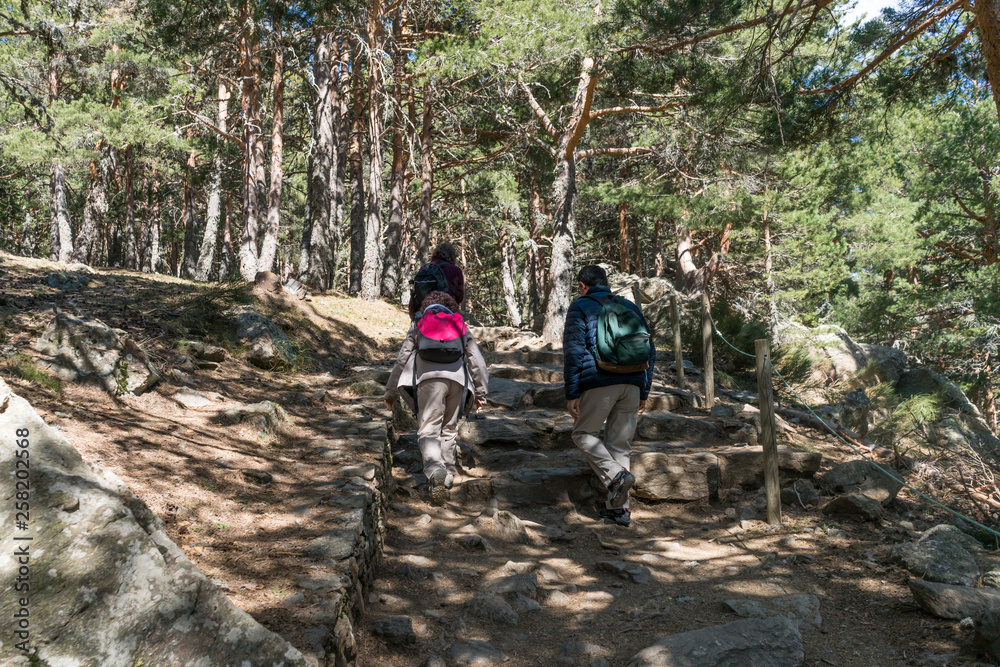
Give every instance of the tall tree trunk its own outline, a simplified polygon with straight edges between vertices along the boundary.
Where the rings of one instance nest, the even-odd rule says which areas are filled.
[[[234,273],[236,260],[233,248],[231,229],[231,214],[232,208],[228,193],[226,197],[224,215],[224,224],[222,240],[222,250],[220,258],[220,265],[219,278],[220,282],[230,280]]]
[[[690,295],[699,294],[704,292],[721,263],[721,255],[713,252],[709,261],[701,268],[697,267],[692,256],[692,250],[694,246],[690,230],[682,225],[677,225],[677,268],[675,282],[676,289],[684,294]]]
[[[555,208],[551,260],[549,275],[549,291],[545,323],[543,329],[543,339],[551,344],[562,341],[564,323],[572,295],[574,263],[575,223],[574,203],[576,190],[575,157],[571,152],[568,156],[564,153],[559,156],[555,172],[554,195]]]
[[[154,173],[153,181],[150,186],[150,198],[151,202],[150,206],[148,268],[148,271],[152,273],[158,273],[161,260],[160,238],[161,234],[160,206],[159,195],[159,173]]]
[[[384,261],[382,275],[382,296],[395,299],[402,279],[400,250],[404,212],[404,188],[408,166],[409,154],[404,145],[403,111],[402,106],[402,85],[396,84],[396,102],[394,106],[392,134],[392,160],[389,221],[386,232]]]
[[[196,151],[192,149],[187,160],[183,180],[183,196],[182,215],[184,227],[183,256],[183,262],[180,268],[182,276],[189,279],[194,278],[197,270],[199,245],[198,238],[199,229],[195,185]]]
[[[123,161],[125,197],[125,268],[135,271],[140,266],[138,253],[136,228],[134,186],[134,172],[135,164],[133,147],[130,143],[125,150]]]
[[[84,209],[83,220],[77,234],[73,247],[72,261],[91,264],[96,258],[96,253],[100,229],[103,225],[108,208],[108,203],[106,187],[105,170],[100,157],[91,160],[90,168],[91,174],[91,187]]]
[[[631,272],[630,259],[630,240],[627,217],[628,207],[625,202],[621,202],[618,207],[620,254],[620,263],[619,270],[626,274]]]
[[[336,162],[334,166],[333,189],[333,213],[337,246],[333,259],[334,265],[334,272],[330,279],[332,287],[336,287],[340,264],[340,246],[345,217],[345,196],[351,125],[351,60],[352,56],[349,39],[345,36],[341,39],[339,65],[339,83],[336,90],[335,131]]]
[[[309,166],[308,205],[300,258],[300,279],[313,288],[324,290],[331,287],[335,265],[333,241],[330,227],[332,190],[330,180],[335,158],[334,89],[333,66],[336,49],[335,36],[331,28],[318,28],[314,37],[315,45],[315,60],[313,70],[314,84],[311,150]]]
[[[530,194],[529,203],[529,242],[527,251],[526,272],[528,280],[527,293],[527,308],[526,317],[532,328],[536,329],[540,327],[541,307],[541,287],[543,283],[540,251],[538,242],[545,222],[541,196],[533,176],[529,183]]]
[[[52,245],[49,258],[62,262],[69,262],[73,252],[73,240],[72,229],[66,195],[66,178],[65,167],[60,162],[54,162],[51,169],[50,179],[51,191],[51,227]]]
[[[979,32],[981,47],[985,62],[985,71],[991,87],[998,114],[1000,118],[1000,0],[975,0],[973,7],[976,25]]]
[[[262,246],[258,267],[258,271],[272,271],[277,250],[279,230],[283,172],[283,134],[284,80],[283,53],[279,31],[278,36],[279,43],[275,48],[272,86],[273,112],[272,124],[270,186],[268,197],[267,227]]]
[[[373,301],[380,295],[379,282],[381,271],[381,248],[383,189],[382,173],[383,157],[381,138],[383,129],[382,106],[379,99],[383,92],[383,81],[381,68],[377,60],[383,49],[383,23],[381,14],[382,0],[371,0],[369,15],[366,24],[369,60],[368,75],[368,122],[369,172],[367,217],[365,227],[365,243],[361,285],[361,296],[366,300]]]
[[[778,314],[776,302],[776,292],[772,269],[773,261],[770,222],[767,209],[763,213],[764,235],[765,259],[764,269],[765,271],[765,287],[768,299],[768,313],[769,327],[772,334],[777,330],[778,320]]]
[[[241,0],[239,11],[239,46],[240,74],[242,79],[243,145],[243,218],[244,226],[240,246],[240,273],[245,280],[254,281],[259,258],[257,237],[260,224],[260,205],[262,200],[261,183],[263,171],[263,147],[261,138],[260,97],[259,83],[260,65],[259,45],[256,30],[256,24],[251,12],[251,0]]]
[[[654,275],[657,277],[662,277],[664,272],[664,260],[662,250],[662,219],[658,217],[654,219],[654,227],[653,250],[655,255],[654,266]]]
[[[35,232],[33,228],[34,224],[32,210],[29,205],[25,212],[25,218],[22,227],[19,248],[20,253],[25,256],[33,257],[36,251],[37,244],[37,240]]]
[[[351,89],[352,105],[349,161],[353,186],[350,228],[351,244],[349,280],[349,293],[356,294],[361,292],[365,247],[365,192],[362,147],[364,128],[363,114],[365,102],[363,80],[363,69],[361,65],[361,44],[355,44],[353,48],[352,63],[352,84]]]
[[[423,262],[428,257],[430,250],[430,232],[432,212],[433,179],[434,173],[433,150],[433,90],[429,82],[424,85],[422,124],[420,139],[421,143],[421,193],[420,224],[418,238],[418,261]]]
[[[213,159],[210,177],[205,231],[202,240],[195,277],[198,281],[209,281],[215,259],[220,225],[222,192],[223,146],[220,137]],[[228,132],[228,104],[231,95],[227,83],[220,78],[218,86],[218,110],[217,125],[222,132]]]
[[[502,226],[499,235],[501,255],[501,272],[503,295],[510,324],[514,327],[520,327],[522,323],[520,309],[516,293],[516,277],[517,273],[516,258],[516,248],[511,235],[506,226]]]

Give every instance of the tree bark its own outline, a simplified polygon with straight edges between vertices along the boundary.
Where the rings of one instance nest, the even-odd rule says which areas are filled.
[[[694,247],[690,230],[679,224],[676,229],[677,233],[677,268],[675,280],[675,286],[678,291],[689,296],[706,292],[708,285],[721,264],[720,254],[714,252],[705,266],[698,268],[695,263],[692,254]]]
[[[421,195],[420,222],[417,246],[417,255],[421,261],[428,257],[430,250],[430,233],[432,210],[433,180],[434,174],[433,149],[433,90],[429,82],[424,85],[422,124],[420,139],[421,143]]]
[[[330,286],[336,288],[340,265],[339,260],[345,217],[346,186],[351,124],[351,60],[352,56],[349,39],[345,36],[341,39],[339,65],[339,82],[336,89],[335,126],[335,137],[336,157],[333,180],[333,212],[335,231],[336,251],[333,256],[334,272],[330,279]]]
[[[159,174],[154,173],[153,181],[150,186],[149,194],[150,200],[150,204],[148,208],[150,218],[148,227],[149,231],[148,244],[149,249],[147,258],[148,264],[148,272],[153,273],[157,273],[161,259],[160,254],[160,236],[161,230],[160,213],[159,190]]]
[[[381,68],[376,59],[383,50],[383,23],[381,15],[382,0],[371,0],[370,10],[366,24],[369,63],[368,72],[368,147],[369,175],[367,216],[365,226],[365,241],[361,285],[361,297],[371,302],[380,296],[379,279],[381,272],[381,248],[383,189],[382,173],[383,157],[381,140],[383,129],[382,107],[379,98],[383,93],[383,80]]]
[[[768,312],[769,326],[772,336],[777,329],[778,321],[778,314],[776,302],[776,291],[773,276],[773,260],[771,236],[770,222],[767,209],[763,212],[765,256],[765,287],[768,298]]]
[[[503,294],[508,316],[511,326],[520,327],[522,323],[520,309],[516,293],[516,277],[517,272],[516,259],[516,247],[509,231],[506,226],[502,226],[499,233],[501,257],[501,273]]]
[[[51,193],[51,227],[52,245],[49,258],[62,262],[69,262],[73,252],[73,242],[72,229],[66,194],[66,178],[65,167],[60,162],[54,162],[51,169],[50,179]]]
[[[562,341],[564,323],[572,295],[574,262],[575,222],[574,203],[576,190],[575,155],[561,154],[556,167],[554,188],[555,214],[554,218],[551,260],[549,275],[549,291],[545,322],[543,329],[543,338],[546,342],[555,343]]]
[[[99,231],[104,222],[108,207],[108,203],[106,187],[105,170],[100,157],[91,160],[90,168],[91,174],[91,187],[85,204],[82,223],[74,241],[72,257],[73,261],[88,264],[95,262]]]
[[[542,209],[542,200],[535,178],[531,177],[529,184],[529,242],[527,250],[526,271],[528,278],[526,318],[532,328],[537,330],[540,326],[541,308],[541,287],[544,283],[542,279],[542,261],[539,243],[541,232],[545,224],[544,213]]]
[[[136,228],[134,186],[134,147],[130,144],[125,148],[123,163],[125,198],[125,243],[124,252],[126,269],[137,270],[140,266],[138,253]]]
[[[33,221],[32,210],[29,206],[25,212],[25,218],[22,226],[20,243],[18,247],[22,255],[31,257],[35,255],[37,240],[33,227]]]
[[[365,103],[363,81],[363,69],[361,65],[361,48],[359,44],[354,44],[352,62],[352,83],[351,87],[352,105],[349,158],[352,182],[352,200],[350,230],[351,242],[349,284],[348,290],[350,294],[358,294],[361,290],[365,248],[365,191],[362,147],[364,128],[363,114]]]
[[[654,275],[657,277],[662,277],[664,270],[664,261],[662,251],[662,230],[661,232],[662,220],[658,217],[654,219],[654,228],[653,249],[655,254],[654,267]]]
[[[240,247],[240,273],[245,280],[253,282],[256,274],[259,259],[257,237],[260,224],[260,205],[262,200],[263,150],[261,132],[259,76],[260,72],[260,54],[255,22],[251,10],[251,0],[241,0],[239,11],[239,47],[240,73],[242,81],[242,96],[243,128],[242,132],[243,150],[243,218],[244,226]]]
[[[194,279],[201,281],[209,281],[217,250],[221,213],[222,187],[222,156],[223,148],[220,136],[213,160],[209,184],[206,224],[198,259],[198,263]],[[230,94],[227,83],[220,78],[218,86],[218,110],[217,123],[220,130],[224,133],[228,132],[228,105]]]
[[[220,282],[229,280],[233,276],[236,264],[236,260],[233,248],[231,229],[231,215],[232,209],[229,196],[227,193],[223,220],[224,222],[220,263],[219,278]]]
[[[277,252],[283,177],[283,133],[284,83],[283,49],[280,40],[280,30],[277,35],[273,65],[272,96],[273,113],[272,119],[270,184],[268,199],[267,225],[258,264],[258,271],[272,271]]]
[[[199,246],[198,239],[199,226],[196,205],[196,192],[194,183],[196,162],[196,151],[192,149],[186,162],[183,180],[183,198],[182,215],[184,223],[183,260],[181,268],[181,275],[186,278],[193,279],[197,271]]]
[[[330,180],[334,168],[335,153],[334,90],[333,66],[336,48],[335,36],[331,28],[317,28],[315,36],[314,89],[311,150],[309,168],[308,206],[302,241],[302,251],[300,263],[300,279],[306,284],[316,289],[325,290],[331,286],[335,269],[333,240],[330,227],[332,186]]]
[[[404,149],[403,114],[401,103],[402,85],[396,84],[396,102],[394,106],[392,136],[392,159],[389,222],[386,230],[385,249],[382,276],[382,295],[387,298],[396,298],[401,280],[401,261],[400,252],[404,210],[404,187],[409,158],[409,152]]]
[[[630,240],[627,217],[628,207],[625,202],[620,202],[618,207],[620,254],[620,271],[627,274],[631,272],[630,259]]]
[[[1000,117],[1000,73],[1000,0],[975,0],[973,7],[976,25],[979,32],[981,46],[985,62],[985,71],[991,87],[999,119]]]

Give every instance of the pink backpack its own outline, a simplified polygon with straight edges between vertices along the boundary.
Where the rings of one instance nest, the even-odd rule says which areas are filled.
[[[468,329],[460,313],[453,313],[444,306],[433,305],[427,308],[417,322],[416,346],[418,356],[425,361],[443,364],[454,363],[465,356],[465,339]]]

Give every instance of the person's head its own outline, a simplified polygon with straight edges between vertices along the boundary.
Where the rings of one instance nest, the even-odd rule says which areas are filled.
[[[585,295],[589,289],[599,285],[602,286],[608,286],[607,273],[603,268],[597,265],[587,265],[580,270],[577,277],[581,293]]]
[[[457,255],[454,247],[449,243],[443,242],[436,247],[432,255],[431,260],[439,260],[455,264]]]
[[[433,291],[426,296],[420,306],[420,311],[424,311],[429,307],[433,305],[441,305],[448,309],[454,313],[459,313],[459,305],[451,295],[442,291]]]

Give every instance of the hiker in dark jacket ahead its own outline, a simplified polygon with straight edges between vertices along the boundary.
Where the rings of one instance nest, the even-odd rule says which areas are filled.
[[[460,267],[455,264],[457,257],[454,247],[448,242],[438,244],[433,253],[429,264],[436,264],[441,266],[448,284],[448,292],[460,306],[464,300],[464,275]],[[417,302],[416,297],[412,294],[408,307],[411,320],[414,320],[421,304]]]
[[[566,319],[563,340],[565,394],[567,399],[567,410],[575,421],[572,438],[609,492],[601,515],[625,526],[630,524],[629,491],[636,479],[629,471],[632,439],[651,387],[655,354],[655,349],[650,339],[648,368],[630,373],[611,373],[599,367],[593,352],[597,345],[598,319],[604,303],[612,296],[605,271],[600,266],[590,265],[582,268],[577,277],[581,296],[570,305]],[[632,303],[619,297],[620,301],[639,315],[645,325],[640,309]],[[602,428],[605,432],[604,441],[599,435]]]

